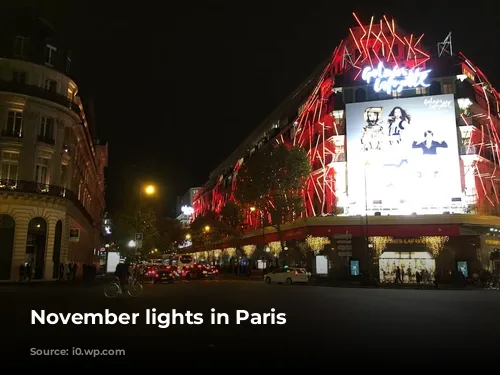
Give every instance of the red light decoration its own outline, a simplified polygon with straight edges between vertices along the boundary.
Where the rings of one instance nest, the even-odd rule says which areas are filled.
[[[336,173],[345,167],[345,131],[342,110],[336,111],[332,104],[332,95],[335,95],[335,76],[348,75],[357,79],[365,66],[375,67],[382,61],[386,66],[411,68],[420,67],[424,68],[431,56],[420,46],[424,35],[416,36],[397,29],[395,21],[384,16],[378,22],[372,17],[368,26],[363,24],[353,12],[354,18],[358,26],[349,29],[348,37],[335,48],[331,60],[324,69],[316,85],[303,105],[297,118],[274,139],[278,143],[300,146],[307,150],[313,171],[308,179],[304,193],[305,211],[302,215],[307,217],[331,214],[335,212],[339,191],[336,191]],[[460,115],[464,124],[471,127],[471,136],[463,145],[472,153],[479,155],[489,152],[490,158],[498,164],[500,160],[500,138],[494,119],[500,111],[499,94],[491,85],[484,74],[463,55],[457,55],[473,71],[477,78],[474,86],[477,100],[481,99],[488,108],[488,116],[481,119],[481,126],[470,124],[465,115]],[[483,157],[477,157],[475,162],[469,168],[473,168],[475,179],[475,193],[478,201],[486,202],[490,207],[497,206],[500,202],[500,169]],[[233,193],[236,187],[238,171],[243,163],[243,159],[236,162],[232,172],[231,191],[224,189],[223,183],[224,175],[219,177],[214,187],[200,192],[193,205],[195,212],[194,217],[209,210],[219,211],[227,201],[234,199]],[[262,222],[262,214],[254,210],[247,212],[248,229],[256,229]],[[288,131],[293,132],[293,137],[283,136]]]

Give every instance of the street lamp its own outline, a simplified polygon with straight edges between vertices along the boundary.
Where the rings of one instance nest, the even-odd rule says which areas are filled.
[[[138,232],[142,232],[143,223],[142,212],[142,200],[143,194],[150,197],[151,196],[155,195],[156,191],[156,189],[155,185],[149,184],[145,185],[141,185],[141,188],[139,192],[139,211],[138,209],[139,218],[138,216],[139,222],[139,227],[137,228]]]
[[[256,210],[256,207],[252,206],[251,208],[250,206],[250,211],[253,212]]]
[[[186,234],[185,238],[186,240],[190,240],[191,239],[191,235],[189,233],[187,234]]]
[[[134,240],[130,240],[128,244],[129,247],[134,247],[136,246],[136,242]]]
[[[147,194],[149,196],[154,195],[156,191],[156,190],[155,186],[150,184],[150,185],[145,186],[144,189],[145,194]]]
[[[211,231],[211,227],[208,225],[206,225],[203,229],[204,232],[207,236],[207,247],[209,248],[212,247],[211,239],[209,235],[210,231]],[[212,249],[212,260],[214,257],[215,251],[215,249]],[[214,258],[214,263],[215,263],[215,259]],[[209,251],[208,249],[206,250]]]

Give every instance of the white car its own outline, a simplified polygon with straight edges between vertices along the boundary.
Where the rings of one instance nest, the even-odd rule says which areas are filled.
[[[264,281],[269,284],[274,283],[284,283],[288,284],[299,283],[309,283],[309,274],[302,268],[292,267],[287,268],[283,268],[277,269],[271,272],[264,275]]]

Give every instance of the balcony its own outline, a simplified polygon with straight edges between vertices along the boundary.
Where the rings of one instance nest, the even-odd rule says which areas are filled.
[[[74,103],[65,96],[51,91],[45,90],[44,88],[34,85],[30,85],[16,82],[12,81],[0,80],[0,91],[9,92],[24,95],[35,97],[53,102],[70,109],[80,116],[80,110],[79,106]]]
[[[38,138],[38,142],[41,142],[50,145],[55,145],[55,141],[52,136],[42,135],[38,135],[37,140]]]
[[[9,138],[17,139],[21,140],[23,136],[22,132],[8,129],[4,129],[3,131],[2,129],[1,135],[2,137]]]
[[[77,195],[71,190],[58,186],[38,183],[33,181],[3,180],[0,180],[0,192],[9,192],[33,194],[67,199],[73,203],[87,219],[91,225],[94,225],[94,220],[90,214],[79,200]]]

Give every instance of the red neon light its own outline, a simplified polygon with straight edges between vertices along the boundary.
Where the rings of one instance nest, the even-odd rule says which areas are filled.
[[[334,136],[343,136],[344,132],[341,125],[327,106],[332,90],[324,87],[333,87],[327,80],[333,80],[330,73],[343,74],[353,68],[352,74],[357,78],[361,73],[363,63],[372,65],[382,62],[392,66],[406,65],[416,67],[426,63],[431,56],[422,49],[421,44],[424,34],[419,36],[403,33],[396,29],[395,21],[384,16],[378,22],[372,17],[368,26],[364,25],[353,12],[354,19],[359,26],[349,29],[348,37],[335,48],[331,62],[326,66],[313,90],[303,105],[303,110],[293,122],[295,137],[290,141],[282,135],[289,129],[285,129],[274,139],[278,143],[297,145],[306,149],[314,170],[307,181],[304,196],[306,209],[302,216],[315,216],[323,214],[330,214],[335,210],[336,194],[335,174],[337,167],[335,163],[343,150],[334,144]],[[462,53],[458,56],[468,65],[477,76],[482,88],[478,93],[483,96],[488,108],[489,115],[486,122],[479,127],[469,123],[463,113],[461,117],[465,125],[471,128],[471,136],[467,148],[469,154],[472,150],[479,155],[483,155],[486,150],[491,149],[497,164],[500,160],[500,139],[499,132],[492,118],[491,111],[493,107],[500,109],[500,95],[491,85],[482,71],[469,61]],[[483,158],[477,158],[470,166],[474,174],[477,199],[493,206],[500,204],[499,192],[496,183],[500,178],[500,168],[490,166],[487,162],[482,163]],[[211,191],[204,191],[197,197],[193,207],[196,215],[211,210],[219,211],[228,200],[234,199],[233,193],[224,193],[221,177]],[[262,213],[248,210],[247,219],[250,229],[256,229],[262,222]],[[233,172],[233,192],[237,182],[237,172],[241,166],[241,162],[235,165]],[[354,57],[347,66],[343,63],[345,48]],[[402,47],[407,49],[406,57],[401,55]],[[399,45],[399,53],[395,53],[395,45]]]

